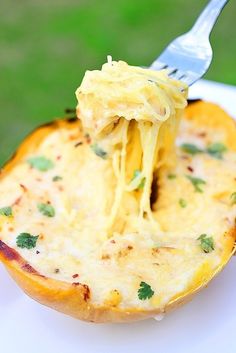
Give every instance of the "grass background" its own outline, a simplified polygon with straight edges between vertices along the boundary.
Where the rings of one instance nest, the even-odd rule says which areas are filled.
[[[156,58],[166,44],[176,36],[188,30],[207,1],[202,0],[67,0],[9,0],[0,4],[1,15],[0,30],[0,100],[1,107],[0,128],[0,165],[4,162],[11,154],[24,136],[35,127],[56,117],[64,115],[64,107],[74,107],[76,103],[74,92],[81,80],[86,69],[99,68],[106,60],[106,55],[111,54],[115,60],[122,59],[134,65],[148,65]],[[219,20],[212,36],[212,42],[214,50],[214,59],[206,78],[236,85],[236,71],[235,67],[236,49],[236,29],[235,25],[236,1],[231,0]]]

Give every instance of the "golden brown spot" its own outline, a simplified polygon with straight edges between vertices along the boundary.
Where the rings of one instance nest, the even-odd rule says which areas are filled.
[[[115,307],[119,305],[122,299],[122,297],[120,293],[117,289],[113,289],[115,290],[111,290],[108,294],[104,302],[104,304],[111,307]]]
[[[106,254],[102,255],[101,259],[103,260],[107,260],[110,259],[110,255]]]
[[[72,285],[75,286],[81,286],[83,289],[83,296],[85,301],[88,301],[89,300],[91,295],[90,294],[90,287],[89,289],[88,285],[84,284],[82,284],[79,282],[73,282]]]
[[[200,132],[202,133],[198,133],[197,136],[203,138],[207,136],[207,133],[205,132]]]

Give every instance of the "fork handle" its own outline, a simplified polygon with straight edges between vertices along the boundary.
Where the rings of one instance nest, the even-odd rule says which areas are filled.
[[[207,5],[200,15],[192,28],[190,32],[195,35],[208,37],[209,36],[214,25],[217,19],[224,7],[227,3],[230,0],[211,0]]]

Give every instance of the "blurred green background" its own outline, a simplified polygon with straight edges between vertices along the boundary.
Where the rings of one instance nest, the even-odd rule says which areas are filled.
[[[202,0],[78,0],[8,0],[0,4],[1,15],[0,28],[0,100],[1,106],[0,129],[0,165],[4,162],[11,154],[24,136],[35,127],[58,116],[63,116],[65,107],[74,107],[76,103],[74,92],[80,82],[85,70],[99,68],[106,60],[106,55],[111,54],[115,60],[122,59],[134,65],[149,65],[165,46],[170,41],[176,36],[188,30],[207,1]],[[236,1],[232,0],[225,9],[217,24],[212,36],[215,57],[206,78],[236,85],[236,71],[235,67],[236,51],[236,28],[235,24],[236,6]]]

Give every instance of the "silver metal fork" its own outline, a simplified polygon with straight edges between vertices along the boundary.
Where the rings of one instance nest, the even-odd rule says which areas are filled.
[[[155,70],[168,69],[170,77],[183,81],[189,85],[191,85],[206,73],[211,63],[213,54],[209,38],[211,31],[218,17],[226,4],[230,0],[211,0],[200,15],[191,30],[183,35],[180,36],[170,43],[162,53],[152,64],[150,68]]]

